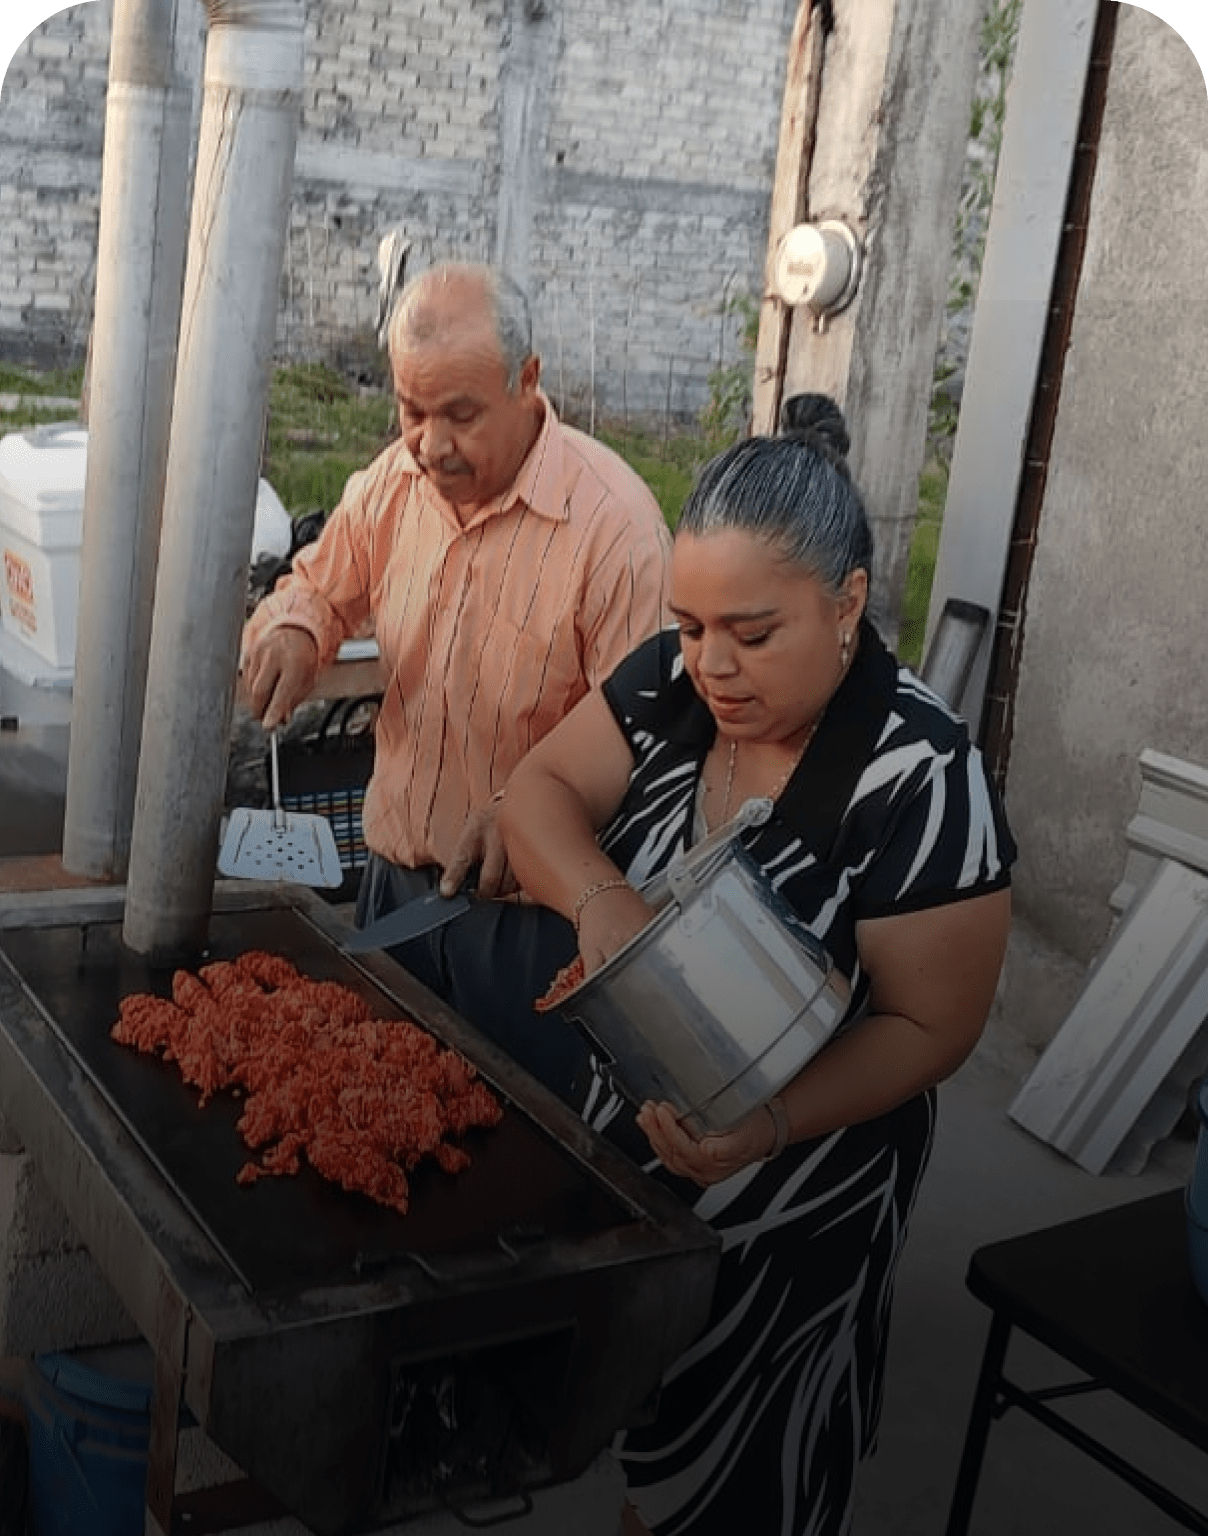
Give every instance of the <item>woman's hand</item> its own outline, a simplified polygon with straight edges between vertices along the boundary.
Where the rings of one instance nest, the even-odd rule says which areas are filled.
[[[643,1104],[636,1119],[659,1159],[669,1171],[705,1186],[721,1182],[749,1165],[766,1159],[772,1151],[776,1138],[776,1126],[769,1112],[762,1106],[747,1116],[728,1133],[696,1138],[683,1126],[671,1104],[665,1102]]]
[[[584,962],[585,974],[589,975],[645,928],[656,912],[635,889],[626,883],[597,892],[580,910],[577,928],[580,954]]]

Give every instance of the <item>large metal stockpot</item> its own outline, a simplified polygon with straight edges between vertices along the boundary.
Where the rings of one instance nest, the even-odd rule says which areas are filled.
[[[562,1011],[587,1031],[617,1088],[635,1103],[662,1099],[673,1104],[696,1135],[724,1132],[783,1088],[831,1038],[847,1011],[851,989],[825,950],[737,839],[744,828],[768,818],[770,801],[749,801],[735,820],[697,845],[640,889],[657,913],[652,922],[563,1000]]]

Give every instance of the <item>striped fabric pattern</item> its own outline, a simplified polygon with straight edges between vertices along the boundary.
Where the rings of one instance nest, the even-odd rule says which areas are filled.
[[[935,1095],[928,1092],[875,1122],[790,1148],[776,1164],[758,1167],[697,1195],[696,1208],[723,1237],[722,1261],[713,1310],[706,1332],[666,1376],[654,1424],[627,1431],[614,1447],[629,1481],[630,1497],[656,1536],[726,1536],[748,1530],[791,1536],[845,1536],[850,1529],[854,1471],[875,1440],[894,1275],[933,1135]]]
[[[253,636],[276,624],[302,627],[314,636],[324,663],[371,615],[388,680],[378,719],[375,770],[365,798],[363,821],[366,845],[393,862],[411,867],[447,862],[468,815],[505,784],[516,763],[585,693],[666,620],[664,605],[669,537],[659,507],[642,480],[611,450],[559,422],[547,400],[542,431],[510,490],[464,525],[418,470],[400,439],[351,480],[318,541],[299,552],[291,578],[261,604],[248,625]]]
[[[727,1536],[753,1530],[764,1536],[845,1536],[850,1527],[854,1468],[875,1441],[893,1277],[933,1136],[935,1095],[927,1092],[873,1121],[806,1143],[704,1191],[663,1171],[601,1066],[595,1061],[580,1088],[583,1117],[680,1194],[722,1237],[722,1262],[712,1315],[704,1335],[667,1376],[654,1422],[627,1432],[617,1446],[637,1509],[657,1536]],[[767,823],[743,833],[744,844],[853,981],[852,1018],[864,1007],[869,987],[855,957],[858,920],[959,899],[1006,885],[1015,850],[1003,814],[962,722],[892,657],[866,623],[854,664]],[[647,643],[605,683],[605,694],[636,759],[626,798],[600,843],[638,885],[689,844],[699,771],[716,729],[679,664],[678,638],[672,630]]]

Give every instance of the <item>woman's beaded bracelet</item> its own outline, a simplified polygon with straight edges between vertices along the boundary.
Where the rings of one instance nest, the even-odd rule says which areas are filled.
[[[604,892],[627,887],[628,883],[624,878],[614,877],[588,886],[580,893],[571,910],[571,921],[577,933],[583,910],[590,901]]]
[[[775,1096],[764,1103],[773,1123],[775,1135],[772,1147],[764,1159],[769,1161],[779,1156],[785,1149],[788,1143],[790,1130],[788,1114],[783,1101],[779,1096]]]

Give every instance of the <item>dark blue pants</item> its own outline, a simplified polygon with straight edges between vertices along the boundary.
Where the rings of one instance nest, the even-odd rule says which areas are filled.
[[[484,899],[442,927],[388,950],[396,961],[555,1093],[567,1100],[588,1056],[579,1032],[557,1014],[536,1014],[532,1004],[546,991],[556,972],[578,953],[574,927],[553,911],[534,905]],[[411,870],[371,853],[358,893],[356,925],[364,926],[436,886],[440,872],[435,866]]]

